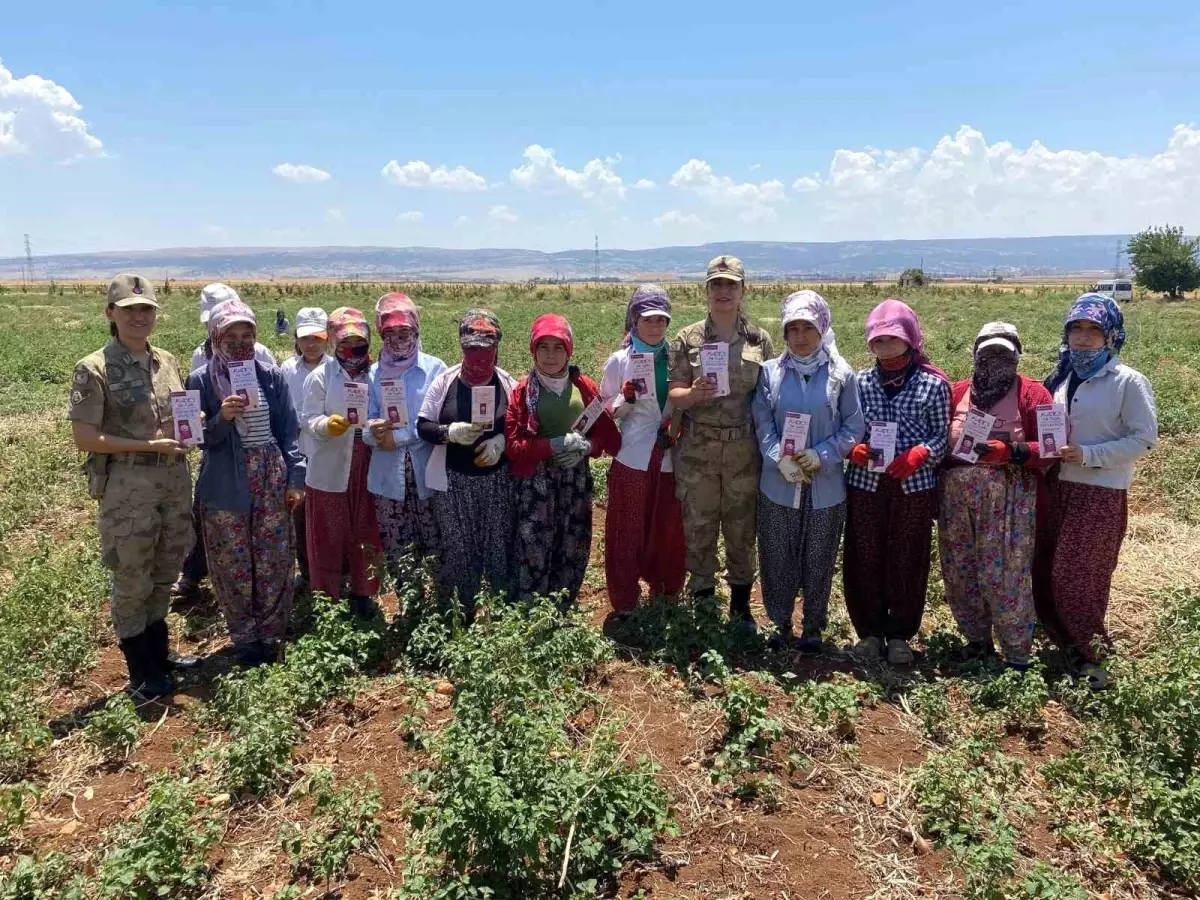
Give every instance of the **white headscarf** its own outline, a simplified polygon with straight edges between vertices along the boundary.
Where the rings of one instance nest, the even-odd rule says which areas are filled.
[[[831,362],[844,364],[836,345],[835,333],[831,325],[831,313],[828,304],[820,294],[811,290],[802,290],[793,293],[784,299],[781,309],[781,324],[786,341],[787,326],[792,322],[801,321],[810,323],[821,334],[821,343],[818,349],[807,357],[797,357],[789,348],[783,357],[782,365],[810,378],[820,367]]]

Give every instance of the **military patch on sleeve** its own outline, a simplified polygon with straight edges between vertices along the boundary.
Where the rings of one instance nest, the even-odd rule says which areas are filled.
[[[84,398],[84,394],[78,390],[74,390],[71,395],[71,401],[77,404],[82,402]]]
[[[89,374],[86,369],[80,367],[75,370],[73,379],[75,384],[80,386],[85,385],[89,382],[90,378]]]

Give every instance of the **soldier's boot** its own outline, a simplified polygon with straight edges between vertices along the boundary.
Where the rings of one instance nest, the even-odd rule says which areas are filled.
[[[168,627],[165,620],[160,620],[148,626],[145,633],[151,652],[152,658],[158,669],[165,673],[174,670],[191,670],[199,668],[202,661],[197,657],[172,653],[170,647]]]
[[[706,588],[701,588],[689,591],[693,601],[698,601],[711,599],[715,594],[715,589],[711,587]]]
[[[147,699],[157,699],[173,692],[174,688],[169,677],[152,660],[146,633],[144,632],[136,636],[120,640],[119,645],[127,664],[131,692]]]
[[[730,596],[729,619],[731,623],[738,624],[748,630],[755,631],[757,627],[750,609],[750,603],[751,585],[730,585]]]

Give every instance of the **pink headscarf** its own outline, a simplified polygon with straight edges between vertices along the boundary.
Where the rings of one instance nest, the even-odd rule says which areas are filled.
[[[866,322],[866,339],[868,344],[877,337],[895,337],[904,341],[911,348],[914,364],[949,383],[949,379],[946,373],[932,364],[924,352],[924,337],[917,314],[905,303],[895,298],[888,298],[878,305],[868,316]]]
[[[413,366],[420,350],[419,337],[420,328],[419,313],[413,301],[405,293],[391,292],[379,298],[376,305],[376,324],[384,343],[379,355],[379,376],[383,378],[397,378]],[[389,329],[407,326],[412,329],[413,335],[410,341],[402,344],[383,334]]]
[[[256,331],[257,327],[255,314],[249,306],[239,299],[229,299],[214,307],[207,322],[207,326],[212,354],[209,364],[210,375],[216,392],[221,400],[233,394],[229,376],[229,363],[231,359],[221,347],[221,339],[225,331],[232,325],[240,322],[250,324]],[[249,354],[242,359],[254,359],[253,348]]]

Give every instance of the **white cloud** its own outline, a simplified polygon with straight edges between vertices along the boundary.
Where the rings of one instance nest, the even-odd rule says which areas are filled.
[[[274,167],[272,171],[276,176],[299,183],[317,183],[326,181],[331,178],[330,173],[312,166],[303,164],[294,164],[289,162],[280,164]]]
[[[820,189],[821,185],[820,177],[814,176],[802,176],[793,181],[792,186],[793,190],[799,193],[809,193]]]
[[[635,182],[632,187],[637,190],[652,190],[656,188],[656,183],[652,180],[643,178]]]
[[[413,210],[403,212],[397,215],[397,221],[404,223],[419,223],[423,221],[424,217],[422,211]]]
[[[347,218],[343,210],[335,208],[326,209],[325,218],[326,223],[332,225],[345,225]]]
[[[487,190],[487,183],[485,179],[464,166],[458,166],[453,169],[442,166],[434,167],[422,160],[413,160],[401,166],[397,160],[391,160],[382,170],[381,174],[384,179],[403,187],[427,187],[459,192],[470,192]]]
[[[85,157],[104,156],[102,142],[89,132],[89,124],[76,114],[83,108],[66,89],[54,82],[32,74],[17,79],[0,61],[0,157],[30,154],[43,155],[58,161],[70,161]]]
[[[696,214],[686,214],[679,210],[670,210],[653,219],[654,224],[660,227],[677,227],[696,228],[701,227],[705,224]]]
[[[464,227],[470,223],[470,217],[465,215],[461,215],[454,220],[453,225],[454,228],[459,228]]]
[[[491,207],[488,214],[489,218],[494,221],[509,224],[514,223],[518,221],[518,216],[509,207],[502,205],[496,205]]]
[[[953,136],[945,135],[931,148],[836,150],[824,179],[802,178],[793,183],[793,190],[805,191],[806,219],[818,223],[825,238],[908,238],[1091,233],[1124,233],[1158,222],[1181,223],[1190,230],[1200,229],[1200,127],[1177,125],[1163,151],[1151,156],[1109,156],[1093,150],[1051,149],[1036,139],[1024,150],[1004,141],[988,144],[981,132],[964,124]]]
[[[693,158],[677,170],[670,179],[671,186],[693,192],[714,207],[736,210],[741,221],[751,223],[772,221],[777,217],[774,204],[785,201],[784,184],[776,179],[758,183],[738,183],[728,176],[717,176],[707,162]]]
[[[558,163],[553,149],[534,144],[528,146],[524,152],[525,164],[510,171],[510,179],[515,186],[528,190],[538,191],[576,193],[585,199],[625,199],[626,187],[622,179],[613,169],[620,160],[619,156],[602,159],[596,158],[586,163],[582,170],[572,170]]]

